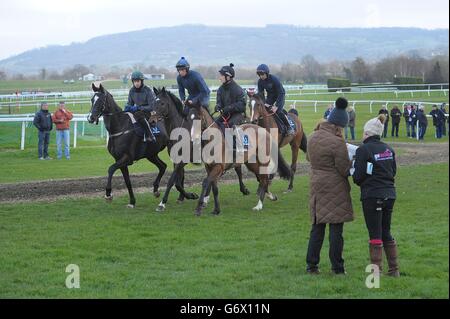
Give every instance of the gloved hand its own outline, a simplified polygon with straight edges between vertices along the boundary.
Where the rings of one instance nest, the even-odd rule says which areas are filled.
[[[124,112],[133,112],[131,110],[133,106],[129,105],[126,105],[124,109]]]
[[[214,112],[220,112],[221,110],[221,106],[220,105],[216,105],[214,109]]]

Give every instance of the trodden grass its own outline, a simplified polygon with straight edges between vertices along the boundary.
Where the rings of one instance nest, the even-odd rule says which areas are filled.
[[[7,298],[190,298],[449,298],[449,256],[448,163],[440,164],[400,167],[397,179],[398,198],[394,211],[392,231],[399,244],[401,278],[397,279],[382,277],[380,289],[368,289],[365,285],[366,276],[365,269],[368,263],[368,237],[359,200],[359,189],[354,185],[352,191],[356,220],[345,225],[345,255],[347,276],[335,277],[329,273],[328,246],[326,239],[322,252],[321,275],[312,277],[305,273],[305,258],[310,226],[308,203],[308,177],[296,178],[295,191],[289,194],[281,194],[287,185],[285,181],[275,181],[271,189],[280,196],[278,202],[266,202],[263,212],[255,213],[251,209],[256,203],[256,182],[248,183],[253,194],[246,198],[242,198],[236,185],[220,185],[220,196],[223,213],[217,217],[209,216],[210,206],[201,218],[193,217],[194,202],[175,205],[175,194],[170,200],[167,213],[154,213],[158,201],[149,194],[138,194],[136,210],[126,210],[127,197],[119,197],[109,204],[100,198],[59,200],[54,202],[9,204],[0,207],[0,297]],[[66,289],[66,269],[70,263],[80,267],[80,289]]]

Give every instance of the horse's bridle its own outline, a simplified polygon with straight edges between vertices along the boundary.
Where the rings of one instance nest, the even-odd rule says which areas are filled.
[[[251,121],[253,123],[255,123],[262,119],[269,117],[274,116],[276,113],[271,110],[270,110],[264,105],[263,105],[266,110],[268,114],[267,115],[261,114],[260,114],[258,118],[253,120],[252,118]]]

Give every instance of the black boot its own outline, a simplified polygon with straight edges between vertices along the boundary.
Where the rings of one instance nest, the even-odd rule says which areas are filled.
[[[151,128],[148,122],[145,118],[141,118],[137,120],[139,121],[138,122],[144,130],[145,131],[144,136],[145,141],[155,142],[156,140],[151,130]]]
[[[286,128],[286,136],[295,135],[295,131],[294,130],[291,126],[289,122],[286,114],[282,113],[280,115],[280,119],[281,119]]]

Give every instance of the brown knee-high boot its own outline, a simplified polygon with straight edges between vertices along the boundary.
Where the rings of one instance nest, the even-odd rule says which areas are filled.
[[[382,271],[383,257],[382,259],[383,245],[381,244],[374,244],[370,243],[369,246],[370,257],[371,263],[376,265],[379,267],[380,275]]]
[[[387,274],[389,276],[396,277],[400,277],[398,261],[397,245],[395,240],[391,240],[393,241],[384,242],[384,248],[389,268]]]

